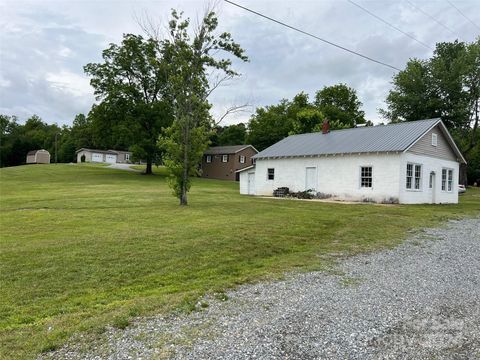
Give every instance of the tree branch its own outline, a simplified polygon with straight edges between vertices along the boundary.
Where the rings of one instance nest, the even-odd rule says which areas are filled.
[[[228,108],[224,113],[224,114],[214,121],[214,125],[217,126],[228,116],[237,113],[244,113],[251,112],[251,105],[247,103],[240,105],[234,105]]]

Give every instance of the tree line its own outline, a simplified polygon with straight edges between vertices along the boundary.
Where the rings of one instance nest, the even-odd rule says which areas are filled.
[[[1,166],[19,165],[25,163],[25,155],[30,150],[43,148],[50,152],[54,162],[55,148],[55,136],[57,136],[57,162],[66,163],[76,161],[75,151],[81,148],[90,148],[123,150],[128,149],[133,151],[133,159],[146,161],[150,158],[153,164],[162,163],[165,151],[159,146],[158,137],[163,134],[162,129],[171,124],[173,116],[164,109],[153,109],[166,116],[153,118],[129,115],[133,108],[123,109],[116,106],[107,107],[107,101],[94,105],[88,115],[79,114],[75,117],[71,126],[49,125],[36,115],[26,120],[24,125],[19,124],[15,116],[0,115],[2,127],[2,151]],[[344,83],[324,88],[316,92],[314,101],[309,101],[309,96],[304,92],[299,93],[292,100],[282,99],[278,105],[257,108],[255,113],[247,124],[242,123],[223,126],[211,123],[207,124],[208,136],[205,142],[212,146],[251,144],[260,151],[289,135],[315,131],[319,131],[324,120],[329,119],[331,129],[336,129],[356,126],[360,124],[373,125],[366,120],[355,90]],[[152,129],[150,134],[144,129]]]

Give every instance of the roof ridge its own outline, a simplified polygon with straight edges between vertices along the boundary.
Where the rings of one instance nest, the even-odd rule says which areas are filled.
[[[330,133],[350,130],[368,129],[372,129],[378,127],[392,126],[411,123],[424,122],[436,120],[435,121],[441,120],[441,118],[431,118],[429,119],[425,119],[409,121],[404,121],[392,123],[384,124],[380,124],[372,126],[366,126],[347,128],[339,129],[335,129],[328,132]],[[302,136],[316,134],[320,134],[323,132],[321,131],[316,131],[314,132],[298,134],[292,134],[283,139],[290,137]]]

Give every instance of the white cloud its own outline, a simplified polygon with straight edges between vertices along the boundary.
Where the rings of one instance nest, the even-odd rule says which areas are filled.
[[[93,90],[89,83],[89,79],[85,76],[80,75],[75,73],[64,70],[59,71],[61,72],[47,73],[45,78],[50,83],[52,88],[61,91],[65,91],[70,93],[75,96],[79,97],[86,96],[92,96]]]

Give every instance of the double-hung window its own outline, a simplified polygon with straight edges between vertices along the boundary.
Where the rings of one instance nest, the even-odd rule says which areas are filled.
[[[227,163],[228,161],[228,155],[222,155],[222,161],[223,163]]]
[[[360,184],[362,188],[372,188],[372,168],[371,166],[367,166],[363,167],[362,165],[361,169]]]
[[[211,163],[212,159],[212,156],[210,155],[206,155],[206,163]]]
[[[406,179],[406,189],[420,190],[421,188],[421,182],[422,166],[419,164],[415,164],[409,163],[407,164]]]
[[[242,164],[246,163],[245,162],[245,156],[239,156],[239,162]]]
[[[442,169],[442,191],[447,191],[451,192],[453,188],[453,169]]]

